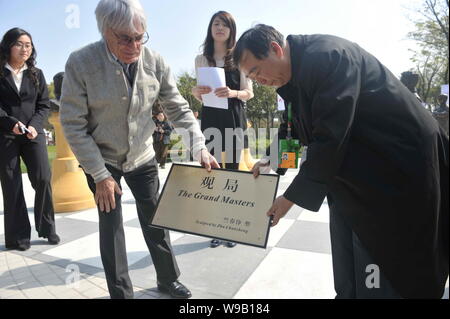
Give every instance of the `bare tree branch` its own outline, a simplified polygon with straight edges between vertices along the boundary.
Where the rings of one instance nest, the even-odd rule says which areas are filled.
[[[428,7],[432,13],[436,22],[438,23],[440,27],[442,32],[445,36],[447,40],[447,46],[449,43],[449,34],[448,27],[445,26],[441,20],[436,10],[436,0],[426,0],[426,3]],[[447,0],[447,4],[448,4],[448,0]]]

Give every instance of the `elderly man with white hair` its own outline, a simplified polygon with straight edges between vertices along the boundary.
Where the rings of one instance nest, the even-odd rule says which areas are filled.
[[[133,298],[133,287],[129,276],[121,208],[121,190],[120,181],[123,177],[133,193],[142,230],[157,273],[157,285],[160,291],[167,293],[176,298],[190,298],[192,293],[177,280],[180,274],[172,249],[168,231],[151,227],[148,223],[156,207],[159,187],[158,171],[152,144],[152,135],[155,125],[152,119],[152,106],[158,99],[172,125],[188,130],[190,136],[186,143],[192,147],[192,153],[208,171],[219,166],[214,157],[209,154],[205,146],[205,140],[188,104],[179,93],[169,68],[160,55],[144,46],[148,39],[145,13],[138,0],[101,0],[96,9],[96,16],[102,39],[72,53],[67,61],[61,101],[61,121],[68,141],[86,175],[89,186],[94,194],[99,213],[100,243],[101,255],[111,298]]]

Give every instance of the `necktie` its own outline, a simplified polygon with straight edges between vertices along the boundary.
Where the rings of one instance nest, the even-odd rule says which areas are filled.
[[[118,61],[120,65],[121,65],[128,80],[131,86],[133,85],[135,67],[136,63],[128,64],[120,63],[122,62]]]

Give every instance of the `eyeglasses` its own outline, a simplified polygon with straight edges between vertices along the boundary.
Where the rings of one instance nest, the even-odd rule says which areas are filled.
[[[33,46],[30,44],[25,44],[21,42],[17,42],[13,45],[17,48],[20,49],[26,49],[24,50],[29,51],[33,49]]]
[[[121,45],[127,46],[131,44],[131,43],[135,43],[144,44],[148,42],[149,38],[149,36],[147,32],[146,32],[143,34],[135,37],[131,37],[126,35],[119,35],[113,31],[113,33],[118,40],[118,44]]]

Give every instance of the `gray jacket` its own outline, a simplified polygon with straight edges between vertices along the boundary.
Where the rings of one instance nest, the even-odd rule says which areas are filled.
[[[197,154],[205,145],[205,139],[195,118],[187,103],[180,94],[170,70],[160,55],[145,47],[143,49],[137,65],[133,88],[131,89],[121,66],[108,50],[106,43],[102,40],[72,53],[67,61],[61,99],[61,121],[65,135],[76,157],[85,171],[93,177],[96,183],[112,175],[105,168],[105,163],[126,172],[132,171],[151,160],[154,156],[152,136],[155,126],[152,117],[152,106],[158,98],[168,118],[176,128],[184,128],[192,134],[183,134],[185,144],[192,147],[193,154]]]

